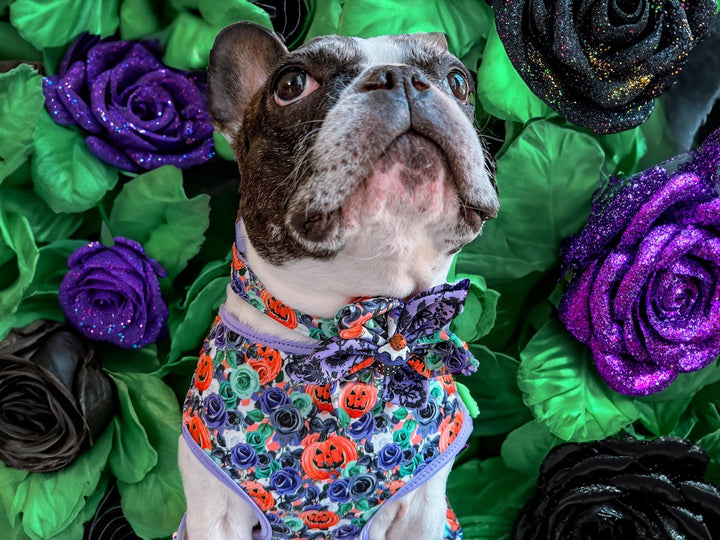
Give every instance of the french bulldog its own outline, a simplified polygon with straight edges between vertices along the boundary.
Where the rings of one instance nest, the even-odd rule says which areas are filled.
[[[431,394],[444,396],[436,421],[443,433],[414,433],[406,448],[388,439],[399,426],[426,426],[421,422],[397,419],[421,410],[388,404],[396,419],[381,421],[379,394],[371,365],[333,385],[289,386],[292,374],[277,352],[302,375],[322,324],[307,323],[303,333],[292,326],[299,320],[332,320],[340,308],[368,298],[400,299],[393,306],[444,282],[454,254],[479,234],[485,221],[497,215],[498,199],[488,160],[473,123],[471,74],[448,50],[444,35],[435,33],[359,38],[332,36],[314,38],[291,53],[272,32],[250,23],[235,23],[219,33],[209,57],[209,109],[215,126],[230,143],[240,170],[240,203],[232,281],[218,320],[206,341],[185,408],[179,458],[188,509],[179,534],[188,539],[308,538],[443,539],[447,518],[445,484],[454,458],[472,426],[447,376],[431,382]],[[255,393],[243,395],[238,367],[260,369],[260,387],[265,387],[269,371],[281,369],[271,390],[274,401],[259,395],[251,372],[249,378]],[[392,479],[380,485],[414,455],[410,446],[420,439],[430,441],[412,481]],[[283,431],[279,411],[289,416],[302,414],[300,424]],[[351,396],[355,408],[337,412],[332,404]],[[366,420],[383,441],[374,441],[370,433],[358,434]],[[387,372],[403,385],[396,366]],[[251,302],[247,290],[263,288]],[[246,348],[230,353],[229,341]],[[313,400],[295,399],[303,392]],[[342,469],[350,461],[355,471]]]

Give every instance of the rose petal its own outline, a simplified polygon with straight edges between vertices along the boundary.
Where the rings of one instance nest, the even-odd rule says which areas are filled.
[[[704,193],[707,183],[697,175],[688,173],[673,176],[665,186],[653,195],[652,199],[645,204],[637,213],[627,227],[621,237],[618,247],[631,247],[643,239],[659,216],[670,207],[678,202],[696,199],[698,195]]]
[[[85,73],[85,65],[81,62],[75,62],[56,84],[57,98],[73,118],[75,123],[82,128],[93,133],[97,133],[101,132],[101,128],[88,105],[80,95],[85,92],[87,83]]]
[[[88,136],[85,141],[88,148],[91,152],[103,162],[123,170],[131,172],[138,172],[140,170],[134,161],[128,157],[128,155],[98,137]]]
[[[622,329],[614,320],[614,306],[610,303],[614,297],[617,284],[626,270],[632,259],[628,253],[612,252],[608,256],[598,271],[591,289],[590,304],[590,312],[592,324],[594,328],[592,340],[590,344],[592,349],[617,350],[622,347],[623,340]]]
[[[57,72],[61,75],[65,73],[73,63],[78,61],[85,62],[89,50],[101,41],[100,36],[96,35],[92,35],[87,32],[83,32],[69,47],[63,56]]]
[[[124,41],[107,41],[99,44],[93,47],[88,51],[86,63],[88,84],[90,85],[104,72],[110,69],[124,58],[127,52],[135,46],[134,42]]]
[[[203,163],[215,155],[214,145],[212,139],[207,139],[198,146],[187,150],[180,154],[158,155],[151,152],[145,152],[133,149],[128,149],[127,153],[134,159],[138,166],[144,169],[153,169],[165,165],[174,165],[182,169]]]
[[[589,303],[591,289],[596,277],[598,263],[594,261],[581,272],[576,273],[562,299],[559,309],[560,319],[573,336],[578,340],[587,344],[591,342],[591,319]]]
[[[34,472],[51,472],[59,470],[70,464],[87,444],[87,428],[76,406],[74,397],[53,374],[23,358],[0,355],[0,396],[3,413],[0,417],[0,459],[10,466]]]
[[[598,370],[609,387],[618,392],[628,395],[648,395],[659,391],[667,387],[675,380],[677,374],[675,366],[646,365],[636,361],[628,355],[609,353],[602,351],[594,351],[593,356]]]
[[[42,82],[46,108],[55,122],[60,125],[75,125],[75,121],[73,117],[67,110],[58,96],[58,87],[60,83],[60,76],[56,76],[44,77]]]
[[[712,200],[684,207],[676,213],[676,218],[677,222],[684,225],[713,226],[717,227],[720,226],[720,198],[714,198]]]
[[[109,88],[111,72],[107,71],[99,75],[95,81],[91,83],[91,105],[98,120],[107,131],[107,140],[117,147],[124,148],[132,147],[152,151],[157,149],[133,131],[132,128],[115,107],[112,102],[112,94]]]

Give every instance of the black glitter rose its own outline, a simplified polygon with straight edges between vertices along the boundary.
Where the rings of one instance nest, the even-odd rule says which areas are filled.
[[[587,127],[598,133],[612,133],[635,127],[648,119],[653,107],[652,100],[673,83],[689,52],[707,31],[715,13],[715,0],[681,2],[677,0],[495,0],[494,5],[498,33],[515,68],[533,92],[556,111],[575,124]]]
[[[51,472],[64,468],[103,431],[113,413],[114,395],[111,383],[95,359],[93,350],[86,342],[59,323],[40,320],[20,330],[14,330],[0,345],[0,460],[9,466],[34,472]]]
[[[686,440],[665,436],[649,443],[633,439],[607,440],[584,444],[564,444],[552,450],[542,465],[536,495],[521,509],[513,531],[513,540],[550,539],[566,540],[619,539],[644,539],[651,540],[677,538],[708,540],[720,538],[720,489],[703,481],[709,458],[702,449]]]

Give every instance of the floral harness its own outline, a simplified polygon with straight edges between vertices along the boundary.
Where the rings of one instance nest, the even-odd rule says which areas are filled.
[[[261,523],[253,538],[341,539],[368,538],[369,523],[380,506],[419,487],[454,458],[465,445],[473,425],[451,373],[471,373],[478,365],[463,343],[446,328],[461,310],[469,283],[438,286],[408,300],[377,298],[359,300],[339,310],[334,320],[317,318],[290,309],[269,294],[233,247],[232,288],[240,296],[278,322],[319,340],[319,346],[287,341],[260,334],[235,319],[223,306],[204,343],[192,383],[184,405],[184,438],[201,463],[254,508]],[[444,538],[454,539],[463,537],[453,511],[448,507]]]

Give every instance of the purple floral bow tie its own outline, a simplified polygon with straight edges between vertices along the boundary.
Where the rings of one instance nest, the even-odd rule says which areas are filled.
[[[288,373],[298,382],[322,385],[333,384],[367,368],[372,368],[372,382],[381,393],[383,400],[412,408],[420,407],[426,403],[428,392],[428,378],[450,374],[469,374],[477,370],[477,362],[461,340],[447,329],[452,320],[461,313],[470,284],[467,279],[456,283],[437,286],[412,297],[405,302],[392,298],[373,298],[346,305],[337,312],[335,319],[338,335],[322,341],[311,354],[300,362],[288,366]]]

